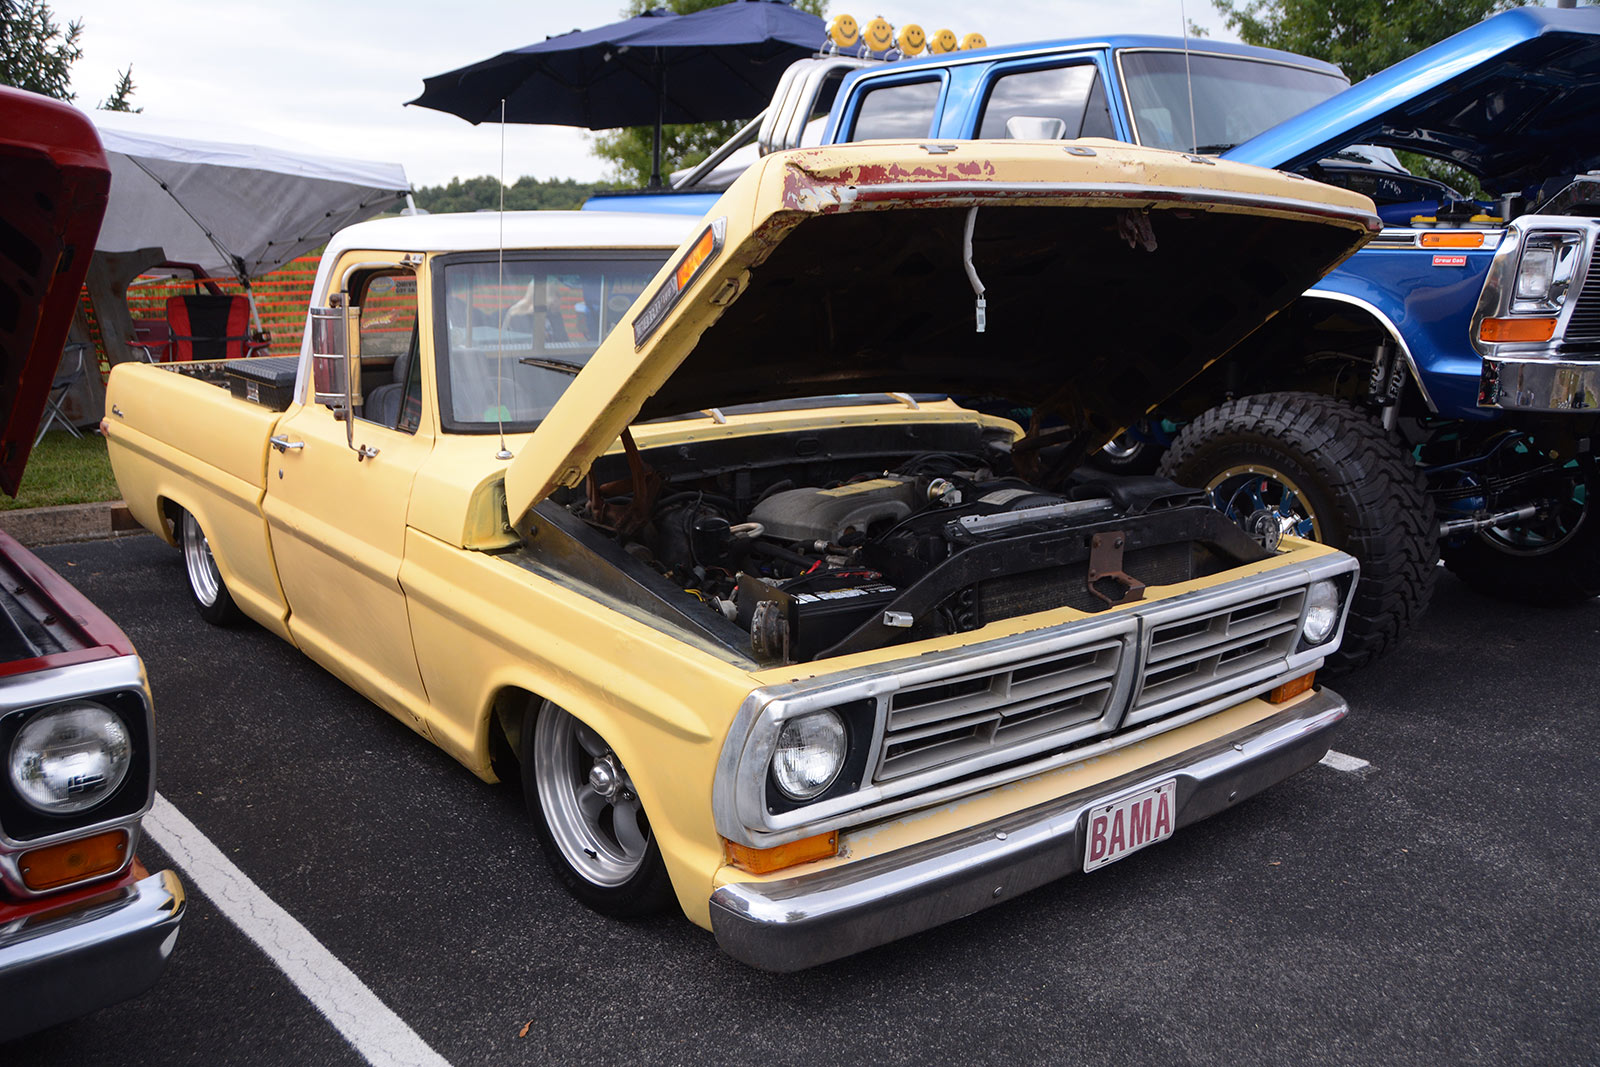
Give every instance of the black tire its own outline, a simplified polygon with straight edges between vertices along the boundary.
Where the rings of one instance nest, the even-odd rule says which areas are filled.
[[[1229,477],[1277,478],[1287,488],[1282,496],[1302,501],[1313,522],[1301,522],[1295,532],[1344,550],[1359,559],[1361,570],[1341,649],[1328,663],[1331,671],[1358,669],[1388,651],[1425,611],[1435,584],[1439,553],[1434,504],[1426,492],[1421,472],[1398,440],[1360,410],[1339,400],[1313,393],[1273,393],[1230,400],[1204,413],[1180,432],[1161,464],[1160,473],[1183,484],[1217,491],[1227,489]]]
[[[1108,473],[1126,475],[1147,475],[1155,472],[1163,456],[1163,448],[1151,441],[1125,431],[1088,458],[1087,462],[1091,467]]]
[[[1447,543],[1442,551],[1447,568],[1478,592],[1508,601],[1537,605],[1570,605],[1600,596],[1600,511],[1594,504],[1600,481],[1592,472],[1582,472],[1574,466],[1570,500],[1556,512],[1522,524],[1470,534],[1456,543]]]
[[[215,626],[226,627],[240,623],[244,617],[231,595],[217,567],[206,537],[196,518],[188,510],[178,509],[175,525],[184,561],[191,598],[202,619]]]
[[[659,847],[624,768],[601,736],[555,704],[541,702],[529,711],[521,733],[521,775],[526,805],[547,860],[554,874],[573,896],[597,912],[614,917],[637,917],[661,911],[675,899]],[[594,785],[593,773],[598,764],[605,764],[614,793],[602,794]]]

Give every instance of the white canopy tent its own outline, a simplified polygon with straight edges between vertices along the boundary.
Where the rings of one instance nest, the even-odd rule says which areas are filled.
[[[118,254],[159,245],[169,261],[196,263],[211,274],[236,276],[245,282],[277,268],[302,253],[324,244],[335,231],[407,201],[410,187],[402,165],[322,156],[270,145],[250,131],[153,118],[142,114],[90,111],[112,169],[110,200],[95,250]]]

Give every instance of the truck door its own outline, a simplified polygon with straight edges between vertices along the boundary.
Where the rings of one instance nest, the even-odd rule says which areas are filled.
[[[398,580],[413,478],[434,446],[433,420],[422,415],[420,339],[428,324],[417,272],[391,253],[347,253],[334,272],[333,287],[347,284],[351,305],[358,308],[362,400],[355,407],[352,450],[345,423],[309,396],[279,424],[269,462],[265,512],[282,588],[289,606],[289,631],[297,644],[332,673],[422,733],[426,700],[408,624],[406,603]]]

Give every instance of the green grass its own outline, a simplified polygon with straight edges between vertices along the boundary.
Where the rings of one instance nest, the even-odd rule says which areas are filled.
[[[0,510],[6,510],[116,500],[121,498],[108,460],[106,441],[97,433],[86,430],[83,439],[76,439],[64,431],[52,429],[33,451],[25,470],[19,494],[14,500],[0,493]]]

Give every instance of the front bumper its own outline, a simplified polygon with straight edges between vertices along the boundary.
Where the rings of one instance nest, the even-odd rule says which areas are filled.
[[[154,984],[162,972],[176,940],[186,904],[185,891],[175,872],[169,870],[59,909],[31,915],[0,928],[0,1042],[11,1039],[141,994]]]
[[[1316,763],[1328,750],[1330,732],[1348,712],[1343,699],[1325,689],[1273,716],[1122,777],[1021,812],[927,842],[824,871],[777,881],[724,884],[710,899],[712,928],[722,950],[747,964],[771,971],[795,971],[844,957],[954,920],[1082,869],[1087,815],[1092,806],[1176,778],[1176,829],[1195,823]]]
[[[1516,411],[1594,413],[1600,410],[1600,360],[1485,357],[1480,375],[1479,406]]]

